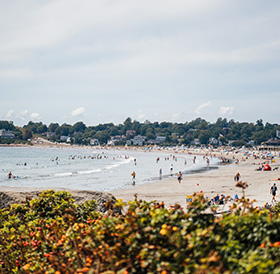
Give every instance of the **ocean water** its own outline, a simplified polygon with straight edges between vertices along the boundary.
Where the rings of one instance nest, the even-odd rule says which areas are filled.
[[[0,147],[0,187],[24,187],[50,189],[55,188],[63,188],[85,190],[92,190],[109,191],[115,189],[132,187],[132,178],[131,173],[135,171],[137,185],[159,180],[159,170],[162,169],[163,179],[168,178],[171,172],[170,169],[172,164],[174,176],[180,171],[185,175],[189,173],[196,172],[206,169],[207,165],[206,160],[201,156],[196,156],[195,164],[193,161],[194,155],[179,154],[151,151],[113,150],[86,148],[63,148],[15,147]],[[218,165],[218,159],[210,158],[210,168]],[[10,170],[15,178],[8,180],[8,174]]]

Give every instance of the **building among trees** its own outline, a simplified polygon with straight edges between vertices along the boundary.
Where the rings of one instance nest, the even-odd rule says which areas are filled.
[[[9,130],[1,129],[0,132],[0,138],[11,138],[11,139],[15,138],[15,134],[11,131]]]

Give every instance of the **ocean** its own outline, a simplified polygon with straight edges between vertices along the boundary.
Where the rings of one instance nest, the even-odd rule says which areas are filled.
[[[201,156],[196,156],[195,164],[193,161],[194,155],[176,153],[160,152],[147,150],[143,151],[129,150],[85,148],[23,147],[0,147],[0,187],[22,187],[51,189],[60,188],[81,190],[102,191],[108,191],[116,189],[132,187],[132,172],[136,173],[135,183],[138,185],[159,180],[159,170],[162,169],[162,175],[163,179],[170,177],[171,167],[173,167],[173,176],[175,176],[180,170],[185,177],[189,173],[198,172],[207,169],[207,161]],[[214,158],[209,158],[211,168],[217,167],[218,163],[218,159]],[[8,179],[8,173],[12,171],[13,179]]]

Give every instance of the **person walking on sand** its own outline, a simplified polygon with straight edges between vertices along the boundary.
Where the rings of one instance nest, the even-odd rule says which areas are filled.
[[[182,174],[180,170],[177,176],[178,182],[181,183],[182,178]]]
[[[234,181],[237,181],[238,182],[241,176],[239,172],[238,171],[234,177]]]
[[[270,194],[272,194],[272,203],[273,201],[276,202],[276,199],[275,199],[277,188],[275,182],[274,184],[271,188],[270,190]]]

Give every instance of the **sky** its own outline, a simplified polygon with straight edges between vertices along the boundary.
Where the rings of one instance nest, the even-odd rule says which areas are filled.
[[[103,123],[121,124],[128,117],[141,122],[148,121],[188,122],[199,117],[213,123],[220,117],[242,122],[255,122],[260,119],[270,123],[280,123],[280,0],[248,0],[140,0],[101,0],[48,0],[44,1],[30,0],[0,0],[0,120],[8,120],[19,126],[32,122],[72,124],[82,120],[88,127]]]

